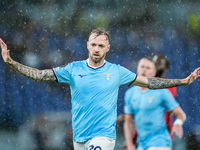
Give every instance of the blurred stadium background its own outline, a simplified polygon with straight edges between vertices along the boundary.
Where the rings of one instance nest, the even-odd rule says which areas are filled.
[[[122,1],[118,0],[52,0],[0,0],[0,37],[7,43],[8,47],[11,51],[11,57],[16,60],[26,65],[42,69],[50,68],[65,64],[74,60],[82,60],[87,58],[88,54],[86,46],[88,35],[93,28],[100,27],[104,27],[111,32],[111,50],[108,54],[107,61],[114,63],[120,64],[135,72],[138,60],[145,56],[151,56],[161,54],[166,56],[170,61],[170,69],[167,75],[168,78],[183,78],[190,74],[195,68],[200,66],[200,0],[126,0]],[[55,82],[35,82],[15,72],[0,59],[0,150],[72,150],[71,118],[70,113],[71,108],[70,93],[68,85],[54,83]],[[174,145],[174,149],[179,150],[196,150],[200,149],[200,85],[199,78],[198,81],[186,87],[179,87],[177,100],[187,115],[187,120],[184,126],[184,131],[185,135],[183,140],[175,140]],[[124,140],[122,124],[117,126],[117,144],[115,149],[119,150],[122,145]],[[118,109],[118,114],[123,113],[123,95],[127,87],[121,87],[119,92]]]

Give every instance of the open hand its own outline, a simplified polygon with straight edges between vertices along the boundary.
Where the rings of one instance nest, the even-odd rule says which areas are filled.
[[[11,59],[10,55],[9,51],[10,52],[7,48],[7,46],[0,37],[0,41],[1,51],[2,57],[4,61],[4,62],[9,63],[11,63],[12,59]]]
[[[184,79],[183,80],[184,85],[189,85],[190,84],[198,78],[200,77],[200,67],[196,69],[186,78]]]

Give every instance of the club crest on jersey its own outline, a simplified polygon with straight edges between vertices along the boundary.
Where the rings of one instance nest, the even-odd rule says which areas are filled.
[[[151,103],[154,98],[155,97],[148,97],[149,103]]]
[[[104,74],[106,76],[106,80],[109,81],[110,79],[110,75],[112,75],[112,73],[106,74],[108,73],[101,73]]]

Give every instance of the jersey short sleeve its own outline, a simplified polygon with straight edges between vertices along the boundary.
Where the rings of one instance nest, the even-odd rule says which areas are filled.
[[[127,85],[135,81],[136,77],[136,74],[125,68],[121,66],[120,67],[120,85]]]
[[[58,82],[63,83],[70,83],[71,75],[71,64],[69,64],[63,67],[59,67],[53,68],[53,70],[56,76]]]
[[[174,110],[177,106],[179,106],[178,102],[174,99],[173,95],[171,94],[169,90],[165,89],[164,90],[164,91],[162,95],[163,95],[163,101],[166,108],[170,111]]]

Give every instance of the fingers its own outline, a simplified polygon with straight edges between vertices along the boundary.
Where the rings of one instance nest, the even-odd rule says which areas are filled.
[[[180,140],[183,136],[183,130],[182,126],[177,125],[173,127],[172,130],[171,135],[176,134]]]
[[[197,76],[200,77],[200,67],[198,68],[197,69]]]
[[[1,38],[0,39],[0,43],[1,45],[5,44]]]
[[[199,76],[200,78],[200,67],[196,69],[195,70],[192,74],[193,74],[193,77],[194,75],[196,80]]]
[[[179,138],[180,140],[183,136],[183,133],[181,132],[182,133],[177,133],[177,135]]]
[[[0,42],[1,48],[7,48],[7,46],[0,37]]]
[[[198,78],[200,77],[200,67],[196,69],[187,77],[188,83],[189,84],[190,84]]]
[[[1,49],[3,47],[3,43],[2,39],[0,39],[0,43]]]
[[[10,50],[8,50],[7,53],[7,55],[10,55]]]
[[[179,131],[177,128],[176,134],[179,138],[180,140],[183,136],[183,132],[180,128]]]
[[[176,137],[177,135],[180,140],[183,136],[183,133],[180,131],[173,131],[171,134],[171,135],[176,134]]]

